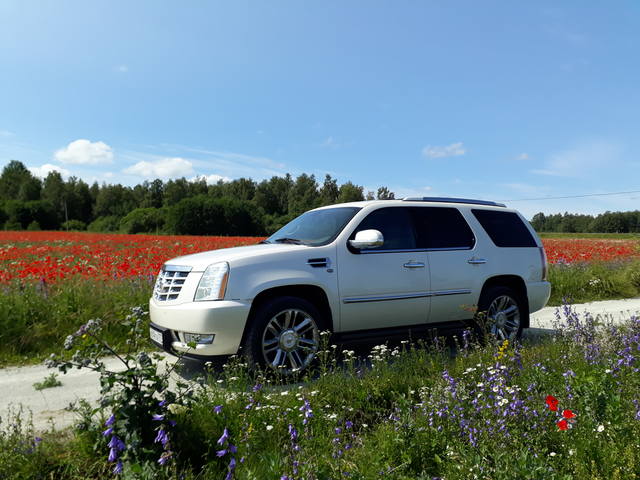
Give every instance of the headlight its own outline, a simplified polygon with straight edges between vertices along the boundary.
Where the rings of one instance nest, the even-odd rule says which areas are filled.
[[[227,262],[218,262],[207,267],[199,282],[195,296],[194,301],[199,301],[220,300],[224,298],[228,281],[229,270],[229,266]]]

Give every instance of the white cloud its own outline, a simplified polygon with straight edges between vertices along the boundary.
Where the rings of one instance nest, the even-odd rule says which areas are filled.
[[[191,161],[178,157],[165,158],[155,161],[141,161],[123,170],[123,172],[129,174],[147,178],[159,178],[164,179],[181,177],[194,174],[193,165]]]
[[[113,152],[111,147],[102,141],[94,142],[84,139],[79,139],[72,142],[66,147],[56,151],[54,157],[58,162],[69,164],[76,164],[93,165],[108,164],[113,162]]]
[[[12,137],[16,135],[12,132],[7,130],[0,130],[0,137]]]
[[[333,136],[329,136],[322,142],[321,146],[329,148],[334,148],[339,146],[339,145],[336,141]]]
[[[128,66],[124,64],[122,64],[115,67],[115,71],[121,73],[127,73],[129,70]]]
[[[458,142],[445,146],[433,146],[429,145],[423,148],[422,153],[425,157],[430,158],[441,158],[457,156],[461,156],[465,154],[466,150],[464,147],[462,142]]]
[[[208,175],[198,175],[188,180],[192,182],[199,181],[204,179],[208,185],[212,185],[217,183],[218,181],[229,182],[231,181],[231,178],[215,174]]]
[[[618,161],[620,152],[619,146],[610,143],[602,142],[594,142],[585,144],[551,155],[547,161],[542,165],[542,168],[531,170],[531,173],[548,176],[569,177],[577,178],[587,176],[605,168],[609,168]]]
[[[29,167],[30,172],[35,176],[42,178],[46,178],[48,174],[52,171],[58,171],[62,177],[67,178],[71,175],[70,171],[63,168],[59,166],[51,164],[44,164],[39,167]]]
[[[525,153],[522,153],[517,156],[516,155],[516,160],[522,161],[527,160],[530,158],[529,154]]]

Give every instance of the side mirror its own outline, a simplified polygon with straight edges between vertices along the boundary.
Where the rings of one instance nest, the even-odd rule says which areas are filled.
[[[374,229],[370,229],[357,232],[355,238],[349,241],[350,245],[355,248],[358,249],[376,248],[382,246],[384,242],[384,238],[381,232]]]

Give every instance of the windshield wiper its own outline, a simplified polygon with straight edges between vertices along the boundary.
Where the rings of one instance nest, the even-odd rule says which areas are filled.
[[[265,239],[265,240],[260,241],[259,244],[269,244],[272,242],[269,242],[269,241]]]
[[[293,244],[300,245],[304,245],[305,243],[301,240],[293,238],[287,237],[282,237],[280,238],[274,239],[274,242],[281,243]]]

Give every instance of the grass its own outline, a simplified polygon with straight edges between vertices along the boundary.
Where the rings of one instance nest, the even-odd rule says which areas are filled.
[[[626,298],[632,298],[640,295],[640,261],[636,260],[614,262],[599,262],[565,265],[560,264],[550,265],[549,270],[549,280],[552,286],[551,297],[547,305],[559,305],[563,304],[563,299],[572,303],[581,303],[602,300]]]
[[[176,425],[169,430],[172,458],[164,468],[155,462],[138,466],[125,465],[124,478],[178,478],[203,480],[224,478],[251,479],[305,478],[478,479],[611,479],[634,478],[640,474],[640,378],[636,372],[640,358],[640,321],[632,319],[624,327],[597,328],[593,320],[569,313],[560,333],[521,345],[468,343],[462,337],[457,348],[438,340],[419,345],[379,346],[359,361],[358,356],[326,345],[317,374],[296,384],[280,384],[277,378],[251,375],[239,359],[235,359],[219,374],[206,374],[191,405],[168,409]],[[38,442],[23,413],[10,418],[0,425],[0,478],[14,479],[35,478],[112,478],[103,423],[110,412],[84,411],[82,429],[45,433]],[[556,412],[551,409],[550,394],[559,402]],[[572,416],[565,430],[559,429],[563,418]]]
[[[62,340],[90,318],[102,318],[108,325],[108,341],[117,347],[122,346],[126,340],[126,331],[115,319],[122,317],[124,312],[128,312],[130,305],[138,305],[147,303],[152,287],[148,280],[117,280],[105,282],[74,279],[64,281],[52,286],[43,287],[39,284],[28,283],[23,285],[2,286],[0,298],[0,367],[15,364],[39,363],[51,353],[57,351]]]
[[[45,389],[58,387],[62,386],[62,382],[58,379],[56,373],[52,373],[46,377],[41,382],[37,382],[32,385],[36,391],[40,391]]]

